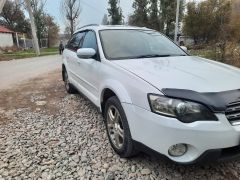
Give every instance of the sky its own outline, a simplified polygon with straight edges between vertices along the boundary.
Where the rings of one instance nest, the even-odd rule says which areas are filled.
[[[89,24],[100,24],[102,21],[104,14],[108,14],[107,10],[108,6],[108,0],[81,0],[82,4],[82,11],[80,17],[79,27]],[[56,22],[60,27],[60,33],[64,33],[65,26],[64,24],[64,20],[62,16],[61,9],[61,4],[62,0],[46,0],[46,2],[45,11],[49,14],[54,17]],[[130,13],[131,14],[133,10],[132,6],[133,0],[120,0],[121,7],[125,18],[126,20]],[[186,0],[186,2],[193,1],[194,1],[198,2],[202,0]]]
[[[80,20],[79,27],[89,24],[100,24],[102,21],[104,14],[107,14],[108,2],[108,0],[81,0],[82,4],[82,11],[80,16]],[[49,14],[54,17],[56,22],[60,27],[60,32],[63,33],[65,28],[64,21],[61,12],[61,1],[63,0],[47,0],[45,8],[45,11]],[[123,11],[124,16],[127,17],[132,11],[132,1],[134,0],[121,0],[121,7]]]

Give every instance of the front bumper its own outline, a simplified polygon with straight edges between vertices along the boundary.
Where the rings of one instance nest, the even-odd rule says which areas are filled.
[[[166,156],[173,161],[180,163],[189,163],[194,162],[203,156],[208,152],[215,152],[216,157],[220,157],[226,149],[237,147],[240,145],[240,126],[231,126],[229,122],[226,118],[224,114],[216,114],[219,120],[220,121],[200,121],[188,124],[183,123],[177,120],[177,119],[161,116],[139,107],[131,104],[121,103],[124,109],[127,117],[130,128],[131,133],[133,140],[145,145],[153,150]],[[173,157],[168,154],[168,150],[170,146],[181,143],[187,144],[189,150],[183,156],[179,157]],[[236,149],[235,153],[238,154]]]

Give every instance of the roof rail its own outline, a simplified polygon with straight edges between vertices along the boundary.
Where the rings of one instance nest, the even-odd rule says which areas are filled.
[[[99,26],[99,24],[87,24],[89,25],[85,25],[77,29],[81,29],[85,27],[92,26]]]

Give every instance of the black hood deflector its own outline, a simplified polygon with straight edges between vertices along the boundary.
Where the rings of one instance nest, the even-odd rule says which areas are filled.
[[[240,89],[236,90],[226,91],[220,92],[216,92],[200,93],[195,91],[180,89],[169,89],[165,88],[167,89],[162,89],[162,93],[163,92],[165,96],[173,98],[178,98],[200,103],[205,105],[215,112],[224,112],[229,104],[233,102],[240,102]]]

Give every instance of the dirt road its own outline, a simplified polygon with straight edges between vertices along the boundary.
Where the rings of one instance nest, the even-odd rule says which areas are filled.
[[[59,70],[61,67],[61,56],[57,55],[52,55],[54,56],[48,56],[32,58],[18,60],[6,61],[0,62],[0,90],[12,88],[15,85],[22,83],[23,81],[43,75],[55,70]]]

